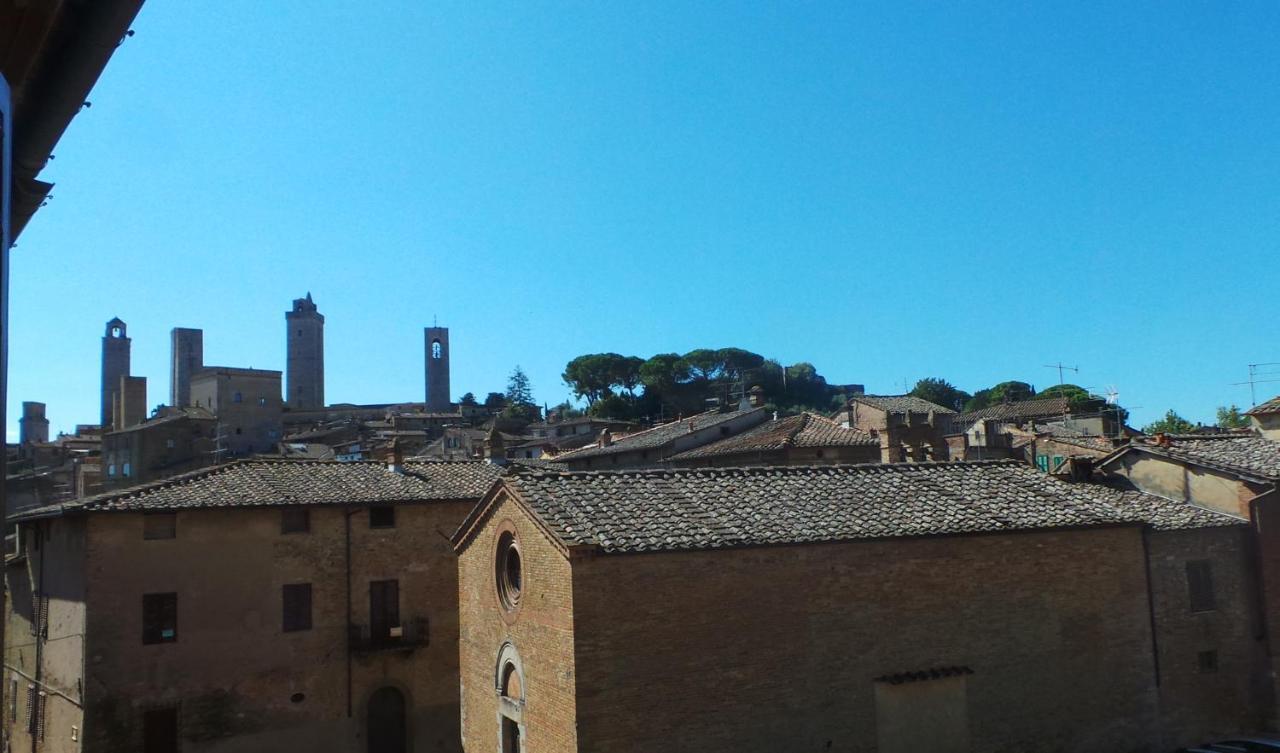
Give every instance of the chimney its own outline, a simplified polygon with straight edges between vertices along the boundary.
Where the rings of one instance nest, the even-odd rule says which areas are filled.
[[[389,457],[388,470],[394,473],[400,474],[404,474],[404,466],[403,451],[399,437],[394,437],[390,445],[390,453]]]
[[[597,446],[602,448],[611,446],[613,442],[612,434],[609,428],[605,427],[598,436],[597,442]]]
[[[491,428],[484,441],[484,458],[487,463],[494,465],[504,465],[508,462],[505,453],[505,446],[501,434],[496,427]]]
[[[760,385],[754,385],[749,391],[749,403],[750,407],[757,408],[762,407],[765,402],[765,397],[763,389]]]

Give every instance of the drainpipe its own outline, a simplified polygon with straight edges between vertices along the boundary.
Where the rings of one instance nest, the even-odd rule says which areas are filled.
[[[1157,623],[1154,604],[1153,590],[1151,574],[1150,527],[1144,525],[1141,532],[1144,563],[1146,592],[1149,616],[1149,622],[1152,644],[1153,674],[1158,695],[1161,679],[1157,630]]]
[[[344,622],[344,640],[346,648],[346,666],[347,714],[348,718],[352,717],[353,711],[352,651],[351,644],[351,611],[352,601],[351,578],[351,518],[356,512],[349,508],[344,511],[344,527],[345,549],[344,565],[345,569],[345,594],[346,608]]]

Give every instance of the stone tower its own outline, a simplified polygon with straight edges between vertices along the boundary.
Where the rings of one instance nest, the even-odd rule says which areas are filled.
[[[286,312],[287,330],[287,389],[285,399],[287,405],[296,410],[325,408],[324,389],[324,345],[323,341],[324,317],[318,311],[309,291],[304,299],[294,299],[292,311]]]
[[[426,327],[425,335],[426,412],[449,413],[451,409],[449,362],[449,328],[437,327]]]
[[[131,341],[127,334],[126,324],[117,317],[106,323],[106,331],[102,341],[101,408],[100,424],[108,430],[113,425],[113,406],[121,378],[130,375],[130,355]]]
[[[49,423],[46,417],[46,404],[38,402],[24,401],[22,405],[22,416],[20,420],[20,444],[24,446],[34,443],[48,443]]]
[[[181,408],[190,405],[190,379],[203,368],[203,333],[201,329],[175,328],[171,330],[171,378],[170,405]]]

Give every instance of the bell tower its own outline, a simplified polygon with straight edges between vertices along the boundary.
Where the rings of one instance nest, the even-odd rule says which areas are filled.
[[[448,328],[434,326],[425,328],[426,412],[445,413],[451,412],[449,360],[449,332]]]
[[[130,376],[130,362],[131,340],[127,335],[127,326],[120,318],[114,318],[106,323],[106,330],[102,342],[101,405],[100,423],[108,430],[113,425],[114,405],[122,377]]]

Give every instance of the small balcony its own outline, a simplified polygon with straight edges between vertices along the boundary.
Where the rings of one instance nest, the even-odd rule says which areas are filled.
[[[368,653],[392,651],[410,652],[429,645],[429,622],[427,618],[403,619],[400,625],[382,629],[376,633],[367,625],[349,625],[349,643],[354,652]]]

